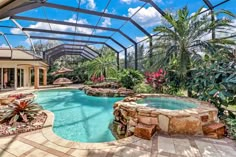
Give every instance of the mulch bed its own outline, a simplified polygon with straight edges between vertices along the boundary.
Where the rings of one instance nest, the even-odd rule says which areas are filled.
[[[47,117],[46,113],[43,112],[39,114],[30,122],[29,123],[19,122],[18,122],[14,125],[16,126],[12,126],[6,123],[0,124],[0,137],[11,135],[22,133],[28,132],[36,130],[43,128],[43,126],[47,118]]]

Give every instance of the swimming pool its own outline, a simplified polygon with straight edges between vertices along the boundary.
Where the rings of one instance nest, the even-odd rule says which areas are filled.
[[[124,98],[95,97],[86,95],[84,92],[76,89],[54,89],[50,90],[40,91],[36,92],[37,97],[35,101],[41,105],[44,109],[53,112],[55,116],[55,119],[53,129],[54,133],[63,138],[69,140],[79,142],[85,142],[89,143],[96,142],[107,142],[115,140],[115,138],[112,134],[109,128],[110,121],[111,123],[113,119],[112,111],[113,113],[113,104],[118,101]]]
[[[149,107],[157,108],[161,109],[178,110],[188,109],[192,108],[196,108],[198,106],[195,104],[187,101],[179,100],[174,98],[162,97],[146,97],[148,98],[141,99],[137,101],[137,105],[138,104]]]

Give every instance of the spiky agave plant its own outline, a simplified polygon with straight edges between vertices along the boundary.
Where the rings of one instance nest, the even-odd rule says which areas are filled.
[[[37,114],[41,109],[42,111],[42,107],[37,104],[32,102],[32,100],[26,100],[22,101],[16,101],[8,106],[7,108],[3,109],[4,111],[4,113],[0,120],[1,123],[7,122],[11,125],[16,124],[14,123],[22,121],[24,122],[28,122],[33,119],[34,119],[35,114]]]

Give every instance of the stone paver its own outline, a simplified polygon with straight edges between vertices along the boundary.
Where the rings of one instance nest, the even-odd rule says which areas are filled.
[[[227,139],[216,140],[207,138],[199,137],[177,136],[155,135],[150,141],[141,139],[133,141],[128,144],[124,144],[120,146],[112,146],[104,148],[100,147],[91,149],[88,144],[85,150],[83,147],[72,148],[69,142],[67,147],[62,147],[60,143],[54,143],[45,138],[41,130],[23,134],[0,138],[0,157],[53,157],[57,156],[62,157],[124,157],[188,157],[236,157],[236,153],[235,142],[231,140]],[[60,140],[57,142],[61,142]],[[83,145],[82,143],[79,145]]]
[[[176,154],[188,157],[201,157],[201,155],[198,149],[195,148],[190,146],[179,145],[175,145],[175,148]]]
[[[62,147],[51,142],[48,142],[44,144],[44,146],[57,150],[65,153],[69,151],[71,149],[69,148]]]
[[[230,157],[236,157],[236,151],[231,147],[226,145],[214,144],[214,146],[215,146],[217,150],[221,155],[222,156],[227,157],[225,156]]]
[[[158,151],[159,153],[164,152],[175,154],[176,153],[173,140],[171,137],[165,137],[159,136],[158,139]]]
[[[128,147],[124,147],[126,146],[122,147],[121,147],[117,149],[115,154],[113,154],[121,157],[127,157],[125,156],[130,157],[150,157],[151,153],[150,155],[150,152],[140,150]]]
[[[36,149],[36,150],[32,152],[26,156],[24,157],[55,157],[57,156],[48,153],[44,151]]]
[[[33,147],[29,145],[22,142],[15,140],[17,141],[13,141],[13,142],[6,145],[5,144],[5,149],[3,149],[10,153],[16,156],[19,156],[23,154],[33,148]]]
[[[89,150],[77,150],[79,149],[76,150],[70,154],[73,156],[76,157],[87,157],[89,154]]]
[[[35,139],[32,141],[34,141],[40,144],[44,143],[44,142],[48,140],[43,136],[41,132],[38,133],[32,134],[24,136],[24,138],[30,140]]]
[[[219,152],[217,150],[215,146],[211,143],[210,143],[203,141],[195,140],[197,141],[195,141],[198,148],[200,152],[203,157],[219,157],[221,156]]]
[[[3,150],[4,149],[0,149],[0,156],[3,157],[14,157],[16,156],[8,152]]]

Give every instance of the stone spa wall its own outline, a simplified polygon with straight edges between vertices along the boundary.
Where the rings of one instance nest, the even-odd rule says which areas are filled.
[[[168,95],[156,94],[143,94],[132,97],[127,97],[123,100],[115,103],[113,107],[114,109],[114,120],[112,129],[117,138],[127,137],[133,135],[146,139],[151,139],[152,135],[156,132],[161,132],[169,134],[200,135],[203,135],[202,127],[204,126],[219,121],[217,116],[218,110],[214,106],[207,102],[204,102],[189,98],[181,97],[176,97]],[[173,98],[194,103],[198,106],[195,108],[180,110],[172,110],[152,108],[148,107],[142,106],[136,103],[137,100],[145,98],[146,97],[164,97]]]

